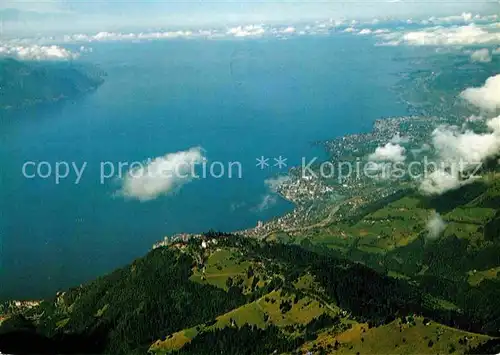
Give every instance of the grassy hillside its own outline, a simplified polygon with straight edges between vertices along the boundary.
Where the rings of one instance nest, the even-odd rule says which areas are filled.
[[[500,265],[500,180],[497,172],[490,172],[477,182],[440,196],[426,197],[416,192],[410,192],[386,205],[374,207],[358,217],[295,235],[289,235],[288,238],[310,249],[323,253],[329,253],[361,263],[393,278],[407,281],[441,305],[464,314],[466,320],[481,326],[472,328],[476,331],[497,333],[500,328],[500,306],[494,295],[500,287],[498,272]],[[439,213],[445,224],[444,230],[438,236],[430,236],[426,226],[429,219],[435,212]]]
[[[471,348],[492,338],[478,335],[463,348],[458,339],[466,334],[462,331],[434,324],[439,321],[466,329],[475,324],[463,321],[464,314],[404,280],[384,276],[362,265],[296,246],[212,233],[201,238],[158,248],[128,266],[80,287],[69,290],[30,308],[11,312],[0,328],[0,351],[13,353],[36,349],[36,353],[111,353],[115,354],[150,353],[213,354],[217,353],[242,354],[285,353],[323,347],[323,338],[341,337],[349,331],[354,332],[362,325],[388,334],[398,319],[418,319],[417,326],[406,335],[415,343],[408,351],[424,349],[427,344],[411,333],[422,334],[429,338],[432,334],[421,329],[450,329],[441,336],[458,349]],[[422,317],[432,319],[432,326],[426,327],[420,324]],[[31,342],[20,342],[19,338],[32,338]],[[445,348],[436,340],[436,349]],[[368,341],[363,346],[377,348]]]
[[[352,328],[340,333],[333,333],[329,331],[322,332],[317,339],[302,346],[304,352],[310,351],[320,353],[322,348],[327,353],[335,351],[336,354],[381,354],[386,353],[409,354],[462,354],[466,353],[490,340],[488,336],[461,331],[418,317],[407,319],[398,319],[386,325],[378,327],[371,327],[365,323],[357,323]]]

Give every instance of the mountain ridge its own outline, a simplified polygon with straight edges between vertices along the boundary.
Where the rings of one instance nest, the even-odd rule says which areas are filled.
[[[173,352],[198,354],[200,350],[200,342],[215,342],[231,353],[231,339],[242,337],[242,341],[256,337],[262,340],[263,349],[284,352],[296,351],[318,338],[323,339],[323,329],[338,336],[332,344],[325,344],[346,350],[351,344],[335,345],[346,331],[354,332],[385,327],[417,327],[411,331],[426,332],[431,320],[464,329],[451,331],[461,340],[472,337],[476,340],[467,342],[467,346],[455,345],[465,351],[496,338],[468,334],[481,329],[481,324],[471,324],[468,318],[458,311],[441,306],[435,299],[404,280],[388,277],[358,263],[305,249],[298,245],[284,244],[274,241],[260,241],[229,234],[210,232],[199,238],[156,248],[127,266],[87,284],[58,294],[54,299],[44,301],[39,305],[10,316],[0,327],[0,350],[15,353],[19,334],[28,334],[46,347],[48,353],[55,351],[66,353],[161,353]],[[434,332],[444,332],[446,328],[437,325]],[[439,335],[432,343],[440,344]],[[178,348],[171,343],[185,345]]]
[[[17,109],[43,104],[48,104],[64,100],[75,99],[80,96],[95,90],[104,83],[105,73],[95,66],[85,63],[70,62],[28,61],[21,61],[11,58],[0,58],[0,110]]]

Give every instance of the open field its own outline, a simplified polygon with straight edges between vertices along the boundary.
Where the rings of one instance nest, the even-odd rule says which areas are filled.
[[[356,324],[350,329],[340,334],[335,335],[327,331],[321,334],[315,341],[305,344],[302,349],[306,352],[321,348],[340,354],[386,354],[390,353],[405,354],[462,354],[468,349],[483,343],[492,338],[486,336],[462,331],[432,322],[425,326],[422,318],[416,317],[413,322],[405,324],[399,319],[389,324],[371,329],[367,324],[361,323]]]

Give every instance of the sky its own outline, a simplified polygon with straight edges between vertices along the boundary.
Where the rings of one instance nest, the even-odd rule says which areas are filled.
[[[257,23],[287,22],[287,23],[329,18],[337,19],[344,18],[361,19],[383,17],[405,18],[459,14],[463,11],[500,13],[498,0],[456,0],[452,1],[432,0],[306,0],[299,1],[279,0],[160,0],[133,1],[129,0],[48,0],[38,1],[16,0],[0,0],[0,18],[5,32],[42,32],[76,30],[95,30],[104,31],[133,28],[184,27],[199,27],[211,25],[227,25]]]

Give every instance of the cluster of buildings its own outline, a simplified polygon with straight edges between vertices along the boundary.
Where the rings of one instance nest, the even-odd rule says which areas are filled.
[[[203,236],[200,234],[196,234],[181,233],[171,236],[165,236],[163,240],[157,242],[153,245],[152,249],[155,249],[160,247],[167,246],[178,243],[186,243],[192,238],[200,238]]]
[[[404,185],[352,174],[341,181],[336,177],[330,178],[322,176],[317,165],[310,168],[318,174],[312,175],[305,175],[299,167],[292,168],[289,173],[289,178],[282,181],[276,188],[276,192],[289,201],[295,204],[296,208],[292,212],[266,222],[259,221],[256,227],[236,233],[252,237],[263,238],[275,232],[296,230],[326,220],[335,206],[335,201],[339,201],[339,209],[335,217],[346,218],[355,213],[357,209],[374,201],[391,195],[402,189]],[[375,120],[372,132],[348,135],[321,143],[327,151],[330,162],[350,162],[354,164],[364,159],[379,146],[389,143],[405,146],[407,155],[419,150],[434,129],[442,120],[436,117],[409,116]],[[187,241],[191,238],[202,237],[201,235],[177,234],[155,244],[153,248]],[[340,207],[341,200],[350,200]],[[354,198],[359,195],[359,199]]]

